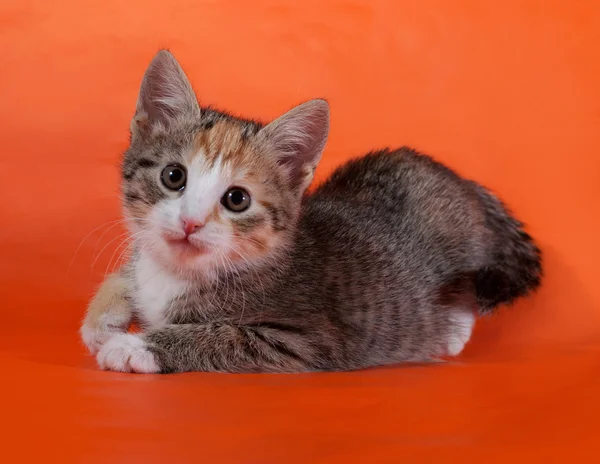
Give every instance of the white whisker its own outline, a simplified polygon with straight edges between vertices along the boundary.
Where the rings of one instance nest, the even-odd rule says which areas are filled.
[[[72,266],[74,263],[77,255],[82,246],[89,237],[97,231],[103,227],[107,226],[114,223],[118,223],[123,221],[123,219],[116,219],[118,220],[109,221],[102,224],[95,228],[84,237],[79,243],[76,249],[67,269],[66,275],[68,275]]]

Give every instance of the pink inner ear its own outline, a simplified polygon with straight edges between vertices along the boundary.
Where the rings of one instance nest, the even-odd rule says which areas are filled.
[[[327,140],[329,128],[329,106],[325,100],[313,100],[296,107],[286,113],[265,127],[262,131],[269,141],[274,144],[279,162],[289,168],[293,185],[303,185],[305,189],[319,161]]]
[[[138,99],[135,122],[142,122],[142,127],[149,124],[154,125],[158,123],[167,126],[173,120],[182,116],[199,114],[199,106],[195,95],[187,77],[177,61],[169,52],[163,50],[157,54],[147,69],[142,82]]]

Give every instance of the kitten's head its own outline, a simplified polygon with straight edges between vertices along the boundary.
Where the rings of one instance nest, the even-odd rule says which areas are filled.
[[[238,269],[245,266],[253,266],[277,256],[289,244],[297,223],[303,193],[310,183],[326,142],[329,124],[329,106],[324,100],[313,100],[298,106],[267,125],[238,119],[209,109],[200,108],[190,83],[175,58],[168,51],[160,51],[153,60],[143,78],[135,115],[131,124],[131,144],[125,155],[122,168],[124,208],[132,235],[138,247],[152,254],[155,259],[173,271],[185,274],[215,275],[215,271]]]

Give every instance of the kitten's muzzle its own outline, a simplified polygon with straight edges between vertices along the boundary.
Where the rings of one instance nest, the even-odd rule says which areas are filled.
[[[197,255],[204,254],[208,252],[208,248],[203,241],[189,235],[184,238],[172,239],[174,238],[166,239],[168,244],[172,249],[178,253],[182,254],[193,255]]]

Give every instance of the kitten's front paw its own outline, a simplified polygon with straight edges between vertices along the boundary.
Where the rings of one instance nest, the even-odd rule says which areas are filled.
[[[147,342],[139,335],[125,333],[112,336],[102,347],[97,356],[97,361],[101,369],[123,372],[148,373],[158,373],[160,369],[155,356],[147,347]]]
[[[106,314],[93,323],[85,321],[80,330],[80,334],[83,342],[91,354],[95,355],[100,349],[109,339],[118,334],[127,332],[129,320],[125,315],[110,315]]]
[[[94,355],[97,353],[104,344],[107,341],[116,334],[120,332],[113,331],[103,330],[95,328],[85,325],[83,325],[80,330],[81,337],[85,345],[91,354]]]

